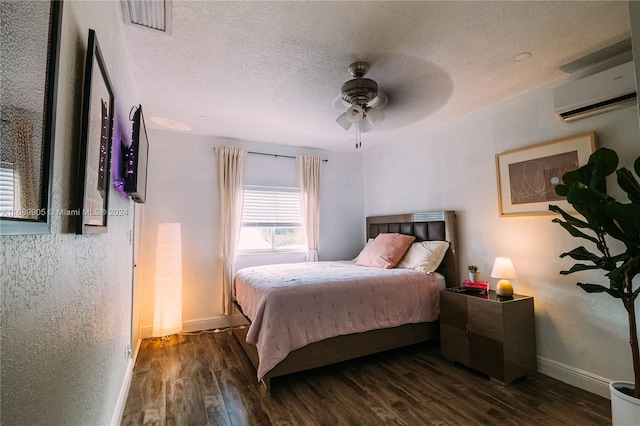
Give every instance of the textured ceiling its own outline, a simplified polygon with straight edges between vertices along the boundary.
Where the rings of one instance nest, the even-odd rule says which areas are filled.
[[[356,59],[372,64],[368,74],[389,97],[383,124],[363,136],[363,151],[402,139],[564,76],[558,67],[630,37],[628,2],[526,1],[364,2],[253,2],[173,1],[171,34],[125,25],[124,34],[138,91],[148,127],[163,129],[148,118],[158,116],[181,122],[193,128],[189,133],[354,152],[355,130],[346,131],[334,121],[347,107],[335,108],[342,83],[351,78],[346,69]],[[516,63],[511,57],[522,52],[531,52],[532,59]]]

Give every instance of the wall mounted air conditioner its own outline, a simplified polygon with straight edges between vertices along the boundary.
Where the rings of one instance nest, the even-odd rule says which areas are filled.
[[[633,104],[637,98],[634,66],[634,62],[628,62],[605,71],[592,75],[557,88],[553,90],[554,111],[557,118],[563,121],[571,121]]]

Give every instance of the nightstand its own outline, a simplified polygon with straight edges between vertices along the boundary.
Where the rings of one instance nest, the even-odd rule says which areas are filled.
[[[534,306],[533,297],[516,295],[511,299],[501,300],[492,289],[488,295],[472,295],[450,289],[440,291],[440,323],[441,353],[445,357],[483,373],[500,382],[508,384],[518,378],[536,371],[536,352]]]

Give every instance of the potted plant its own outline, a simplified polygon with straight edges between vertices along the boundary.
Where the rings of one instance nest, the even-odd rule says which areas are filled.
[[[566,275],[577,272],[591,270],[603,270],[609,282],[605,285],[579,282],[576,284],[588,293],[605,293],[620,300],[627,313],[629,325],[629,339],[631,348],[634,376],[634,383],[622,382],[614,382],[610,383],[613,424],[636,424],[640,418],[640,353],[635,311],[635,301],[640,293],[640,288],[634,288],[633,279],[640,273],[640,184],[632,172],[625,168],[618,169],[618,156],[612,149],[600,148],[591,155],[587,164],[574,171],[566,172],[562,178],[563,183],[556,186],[555,190],[558,195],[564,197],[582,217],[572,216],[553,204],[549,206],[550,210],[560,214],[562,218],[552,219],[573,236],[588,241],[597,251],[590,250],[581,246],[559,256],[569,257],[579,262],[575,264],[567,271],[559,272]],[[626,193],[629,203],[623,203],[615,200],[607,191],[606,178],[615,172],[619,188]],[[624,245],[624,249],[619,253],[613,253],[610,244],[614,239]],[[640,157],[635,160],[634,167],[636,175],[640,175]],[[632,410],[626,414],[622,410],[626,408]]]
[[[468,266],[469,276],[469,280],[473,282],[480,282],[481,278],[480,279],[480,274],[478,271],[478,267],[474,265],[470,265]]]

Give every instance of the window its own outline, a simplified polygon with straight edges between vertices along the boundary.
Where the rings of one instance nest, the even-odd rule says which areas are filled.
[[[295,251],[306,251],[306,244],[300,209],[299,193],[297,188],[246,186],[244,195],[243,216],[238,251],[243,253],[256,252]]]
[[[2,216],[13,216],[14,205],[15,201],[14,180],[14,172],[11,163],[4,163],[0,165],[0,212],[2,212]]]

